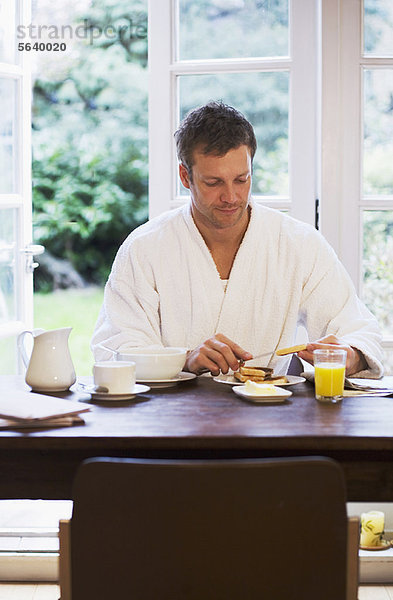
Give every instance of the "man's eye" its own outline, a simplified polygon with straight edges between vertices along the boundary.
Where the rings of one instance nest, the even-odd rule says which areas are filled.
[[[240,184],[244,184],[247,183],[248,179],[237,179],[236,182]]]
[[[217,181],[213,181],[215,182],[205,182],[208,187],[213,187],[218,185],[220,183]]]

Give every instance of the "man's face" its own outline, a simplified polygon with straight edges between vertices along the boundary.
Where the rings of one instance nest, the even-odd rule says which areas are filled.
[[[247,146],[243,145],[229,151],[224,156],[206,155],[196,149],[194,153],[194,163],[192,167],[192,183],[184,165],[179,165],[179,175],[184,186],[190,190],[192,213],[197,224],[201,223],[206,227],[218,229],[231,228],[248,219],[247,210],[251,188],[251,172],[252,168],[250,152]]]

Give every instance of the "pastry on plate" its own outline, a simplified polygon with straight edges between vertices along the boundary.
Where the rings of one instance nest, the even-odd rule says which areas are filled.
[[[235,379],[239,381],[244,383],[249,380],[258,383],[269,383],[278,384],[287,383],[288,381],[287,376],[277,375],[273,375],[273,369],[269,367],[245,366],[241,365],[238,370],[234,374]]]

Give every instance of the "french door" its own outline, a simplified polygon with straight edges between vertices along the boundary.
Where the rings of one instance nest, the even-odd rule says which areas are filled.
[[[32,229],[31,204],[31,91],[29,56],[17,50],[17,26],[21,23],[30,23],[30,0],[0,0],[0,373],[12,373],[18,371],[18,360],[16,350],[16,336],[21,330],[33,326],[33,291],[32,272],[34,267],[33,254],[36,249],[31,244]]]
[[[321,231],[333,246],[350,274],[359,294],[377,318],[383,333],[385,371],[390,375],[393,371],[393,166],[393,4],[391,0],[331,0],[322,3],[322,174],[321,194],[322,208]]]
[[[317,226],[335,250],[349,273],[358,292],[377,318],[383,331],[386,373],[393,373],[393,162],[393,1],[386,0],[283,0],[279,2],[202,0],[149,0],[149,139],[150,217],[186,202],[188,192],[179,186],[173,134],[180,120],[188,110],[207,101],[221,99],[241,110],[255,127],[259,149],[254,161],[254,198],[261,203],[283,210],[304,221]]]

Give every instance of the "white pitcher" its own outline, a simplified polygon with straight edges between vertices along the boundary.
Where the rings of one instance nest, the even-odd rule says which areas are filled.
[[[76,380],[75,372],[68,346],[68,338],[72,328],[66,327],[47,331],[40,329],[22,332],[18,337],[18,347],[21,353],[21,356],[27,370],[25,378],[26,383],[35,391],[51,392],[64,391],[68,389]],[[33,337],[33,348],[29,359],[26,352],[24,340],[27,333]]]

